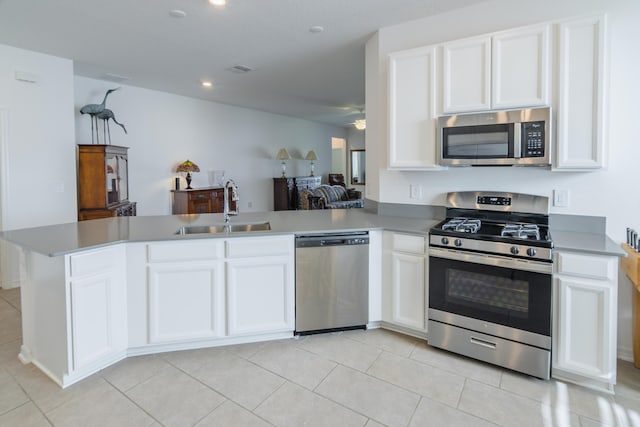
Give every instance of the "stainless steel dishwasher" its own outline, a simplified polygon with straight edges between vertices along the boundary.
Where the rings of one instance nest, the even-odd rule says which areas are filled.
[[[368,231],[347,233],[317,234],[296,236],[296,334],[309,334],[339,330],[358,329],[366,329],[368,318],[368,280],[369,236]]]

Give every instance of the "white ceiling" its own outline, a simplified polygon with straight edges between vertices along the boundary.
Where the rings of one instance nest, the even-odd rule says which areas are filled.
[[[337,125],[346,125],[359,116],[358,110],[364,106],[364,45],[377,29],[481,2],[487,0],[229,0],[225,9],[215,8],[203,0],[0,0],[0,43],[75,60],[75,74],[109,81],[109,74],[127,77],[126,84]],[[255,70],[244,75],[229,70],[235,65],[245,65]],[[174,9],[181,9],[188,14],[183,18],[172,18],[168,12]],[[205,78],[214,82],[213,89],[204,89],[199,84]],[[309,28],[315,25],[324,26],[325,32],[311,33]]]

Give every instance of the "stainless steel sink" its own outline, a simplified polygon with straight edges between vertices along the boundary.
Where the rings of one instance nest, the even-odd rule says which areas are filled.
[[[233,223],[229,224],[195,225],[184,226],[178,229],[178,230],[175,234],[181,235],[200,234],[211,234],[226,233],[243,232],[266,231],[272,230],[269,222],[257,222],[255,223]]]

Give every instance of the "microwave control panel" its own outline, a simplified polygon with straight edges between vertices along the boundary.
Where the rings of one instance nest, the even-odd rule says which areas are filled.
[[[521,127],[522,133],[522,157],[545,157],[545,121],[535,121],[533,122],[523,122]]]

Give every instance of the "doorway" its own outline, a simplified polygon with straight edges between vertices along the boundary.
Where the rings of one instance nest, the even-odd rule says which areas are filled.
[[[346,169],[347,171],[346,162],[347,158],[346,154],[346,150],[347,144],[346,139],[342,138],[333,137],[331,140],[332,148],[332,160],[331,173],[336,174],[341,174],[346,177]]]

